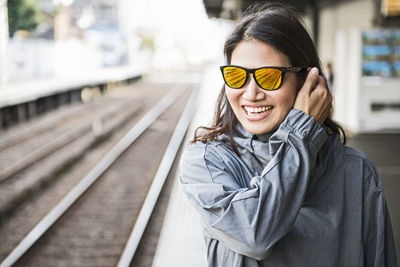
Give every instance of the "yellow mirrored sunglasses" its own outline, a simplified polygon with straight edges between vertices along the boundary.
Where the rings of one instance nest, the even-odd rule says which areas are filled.
[[[279,89],[282,83],[284,76],[285,72],[299,72],[307,69],[304,67],[263,67],[252,69],[245,68],[240,66],[230,65],[225,66],[220,66],[221,71],[225,82],[227,86],[234,89],[238,89],[243,87],[246,83],[249,77],[249,73],[253,73],[256,82],[259,87],[265,90],[275,90]]]

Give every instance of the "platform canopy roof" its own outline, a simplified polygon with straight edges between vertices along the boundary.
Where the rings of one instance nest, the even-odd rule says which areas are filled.
[[[215,17],[234,18],[240,15],[240,13],[247,9],[247,7],[256,2],[262,2],[264,1],[256,0],[203,0],[207,13],[211,17]],[[343,2],[348,2],[353,0],[280,0],[279,2],[286,3],[295,7],[299,12],[304,13],[311,9],[316,7],[320,7],[337,4]]]

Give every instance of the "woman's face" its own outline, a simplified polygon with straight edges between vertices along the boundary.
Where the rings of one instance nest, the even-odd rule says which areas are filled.
[[[225,92],[229,102],[238,120],[247,131],[254,134],[261,134],[268,133],[278,128],[292,108],[296,99],[297,89],[296,77],[294,72],[287,72],[284,76],[281,87],[273,91],[267,91],[259,87],[256,83],[252,73],[243,88],[237,89],[233,89],[225,85]],[[271,46],[255,39],[240,42],[233,51],[231,59],[231,64],[241,66],[247,68],[257,68],[265,66],[271,66],[290,67],[289,61],[285,55],[279,52]]]

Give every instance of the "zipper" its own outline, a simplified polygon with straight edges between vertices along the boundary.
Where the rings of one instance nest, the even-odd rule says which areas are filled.
[[[251,138],[250,143],[251,152],[254,153],[253,140],[257,140],[257,138],[256,134],[253,134]]]

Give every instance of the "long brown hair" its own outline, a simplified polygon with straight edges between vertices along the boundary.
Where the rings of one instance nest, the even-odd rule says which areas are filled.
[[[262,4],[257,4],[249,8],[241,21],[235,28],[226,41],[224,48],[224,53],[229,65],[233,51],[240,42],[246,40],[255,39],[266,43],[287,56],[292,66],[303,66],[318,67],[320,75],[324,75],[321,65],[314,43],[298,18],[293,8],[281,3],[267,2]],[[232,137],[232,130],[234,125],[238,122],[225,94],[225,87],[223,86],[218,97],[216,108],[212,125],[208,127],[201,126],[196,129],[192,143],[199,141],[206,143],[217,139],[222,133],[226,133],[229,138],[232,148],[237,152],[235,144]],[[346,134],[341,126],[331,119],[331,115],[322,123],[328,132],[341,135],[343,144],[346,144]],[[296,74],[298,90],[302,87],[308,72],[301,72]]]

